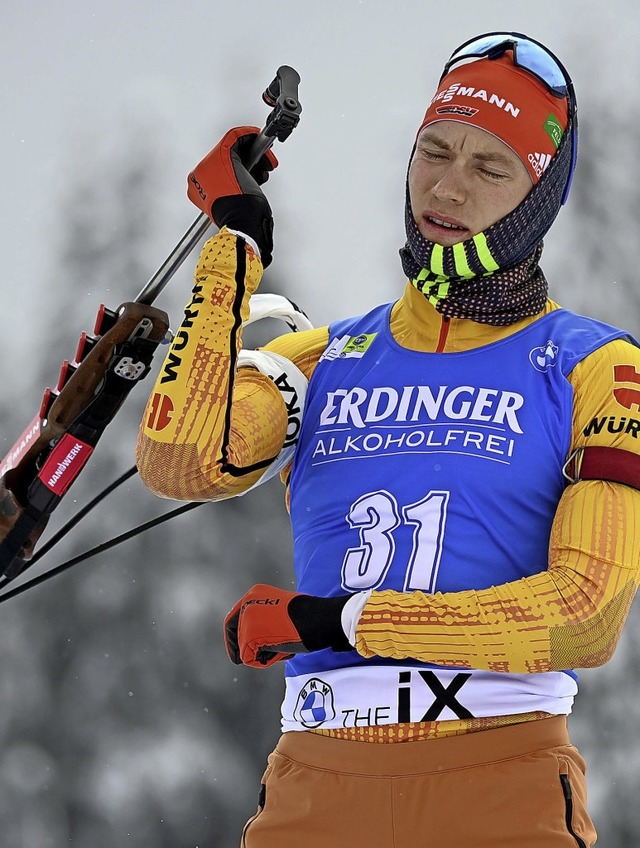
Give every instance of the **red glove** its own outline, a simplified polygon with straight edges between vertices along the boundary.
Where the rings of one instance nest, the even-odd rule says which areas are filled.
[[[250,589],[238,602],[226,616],[224,624],[226,650],[232,662],[260,668],[273,665],[277,661],[289,659],[296,653],[306,652],[329,648],[340,651],[353,649],[342,629],[341,620],[342,609],[350,596],[327,598],[317,597],[289,591],[262,584],[258,584]]]
[[[249,172],[244,164],[256,136],[261,131],[257,128],[248,126],[231,129],[188,176],[188,198],[219,227],[227,226],[251,237],[258,244],[264,268],[270,264],[273,250],[273,220],[270,206],[260,187],[268,178],[271,171],[279,164],[274,154],[269,150]]]

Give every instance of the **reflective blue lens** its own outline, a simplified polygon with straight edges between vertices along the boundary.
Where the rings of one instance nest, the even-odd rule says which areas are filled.
[[[544,47],[524,36],[514,33],[493,33],[472,40],[456,50],[447,63],[445,73],[456,63],[468,58],[491,56],[499,56],[509,49],[513,50],[515,64],[537,77],[554,94],[562,97],[567,96],[571,82],[566,71],[555,57]]]

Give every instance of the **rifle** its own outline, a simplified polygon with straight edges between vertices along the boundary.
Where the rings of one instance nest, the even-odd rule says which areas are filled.
[[[46,388],[39,410],[0,463],[0,586],[5,586],[39,558],[36,546],[53,512],[86,465],[106,428],[113,419],[135,385],[149,373],[154,353],[160,344],[170,342],[172,338],[167,313],[151,305],[192,251],[211,225],[211,220],[201,212],[133,301],[123,303],[115,310],[100,306],[92,335],[82,332],[73,361],[63,361],[56,388]],[[246,165],[251,169],[276,141],[284,142],[299,122],[301,107],[298,97],[299,74],[290,66],[281,66],[261,97],[271,109],[264,126],[254,141]],[[97,497],[84,513],[116,486],[111,486]],[[42,550],[49,550],[63,533],[58,533]],[[117,482],[123,482],[136,472],[134,467]],[[157,520],[143,525],[138,531],[154,524]]]

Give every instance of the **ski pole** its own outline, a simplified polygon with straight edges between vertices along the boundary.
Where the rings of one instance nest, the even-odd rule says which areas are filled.
[[[151,305],[212,222],[202,213],[133,302],[126,302],[114,311],[101,306],[92,337],[83,332],[73,362],[64,361],[56,389],[46,389],[39,411],[0,463],[0,574],[7,583],[25,569],[51,514],[84,467],[106,427],[114,417],[133,386],[149,372],[155,348],[167,338],[170,323],[167,314]],[[273,108],[252,146],[248,168],[253,167],[276,140],[284,141],[297,125],[301,111],[298,95],[299,74],[290,66],[281,66],[261,98]]]
[[[277,71],[274,79],[261,96],[266,104],[273,107],[267,119],[264,127],[256,137],[245,165],[249,171],[272,146],[276,139],[282,142],[286,139],[297,125],[302,110],[298,97],[299,74],[290,66],[281,66]],[[213,224],[206,214],[200,213],[169,255],[136,297],[136,301],[143,304],[151,304],[168,283],[208,229]]]

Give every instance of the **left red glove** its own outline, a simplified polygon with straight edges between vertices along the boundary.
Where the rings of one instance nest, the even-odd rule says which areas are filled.
[[[270,666],[279,661],[289,659],[295,654],[329,648],[340,651],[351,650],[352,646],[348,641],[341,626],[341,612],[350,595],[331,598],[317,597],[280,589],[269,585],[259,584],[251,588],[238,602],[226,616],[224,624],[225,646],[232,662],[260,668]]]

